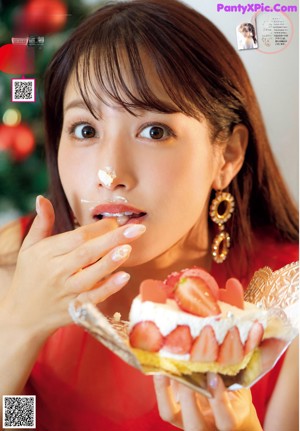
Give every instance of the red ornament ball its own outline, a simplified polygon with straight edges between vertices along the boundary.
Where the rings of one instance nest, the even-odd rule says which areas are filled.
[[[0,47],[0,71],[5,73],[12,74],[32,74],[35,72],[34,63],[34,51],[29,47],[22,45],[7,44]]]
[[[12,144],[13,134],[14,127],[9,126],[2,124],[0,124],[0,151],[5,151],[10,150]]]
[[[12,159],[16,161],[21,161],[27,158],[33,151],[35,147],[35,138],[33,133],[30,127],[24,123],[14,126],[0,125],[0,150],[7,151],[11,154]]]
[[[66,23],[67,17],[67,7],[64,3],[59,0],[30,0],[25,6],[23,11],[22,20],[23,22],[21,24],[24,30],[26,30],[28,34],[43,35],[54,33],[62,29]]]

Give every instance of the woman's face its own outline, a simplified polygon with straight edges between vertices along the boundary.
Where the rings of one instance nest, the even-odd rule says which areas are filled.
[[[241,31],[242,35],[246,38],[251,38],[253,35],[250,28],[246,25],[247,26],[243,26],[240,31]]]
[[[118,219],[123,223],[140,222],[146,225],[147,232],[133,244],[133,250],[128,262],[128,266],[145,263],[163,254],[177,244],[185,244],[185,238],[197,229],[197,246],[208,249],[208,199],[222,161],[222,152],[219,146],[210,143],[208,124],[204,119],[200,121],[180,113],[169,114],[153,111],[134,110],[135,116],[108,100],[106,105],[94,97],[93,106],[99,119],[95,119],[85,105],[75,84],[75,79],[73,75],[67,86],[64,99],[64,118],[58,157],[59,173],[64,190],[71,207],[79,223],[83,225],[95,222],[98,211],[113,213],[131,211],[126,207],[134,207],[137,213],[141,213],[139,218],[129,219],[125,216]],[[111,185],[99,183],[98,171],[108,166],[116,172],[116,177]],[[151,84],[159,96],[168,100],[168,96],[164,92],[158,79],[151,78]]]

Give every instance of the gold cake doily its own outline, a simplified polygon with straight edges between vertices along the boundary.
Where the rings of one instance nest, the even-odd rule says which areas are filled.
[[[299,262],[294,262],[278,270],[273,272],[269,267],[265,267],[257,271],[250,282],[248,287],[245,292],[244,299],[249,302],[262,305],[264,309],[277,308],[285,309],[296,303],[299,299]]]

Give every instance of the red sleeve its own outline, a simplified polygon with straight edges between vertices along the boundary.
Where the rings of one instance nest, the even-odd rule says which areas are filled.
[[[260,268],[264,266],[268,266],[274,271],[288,264],[299,260],[299,244],[283,241],[279,241],[273,236],[268,236],[258,233],[254,240],[254,256],[253,265],[255,271]]]
[[[276,241],[273,236],[258,235],[255,240],[255,256],[253,264],[254,270],[255,271],[265,266],[269,267],[274,271],[292,262],[298,261],[299,257],[299,248],[298,244],[285,242]],[[272,370],[268,373],[256,384],[251,388],[253,400],[259,418],[262,424],[263,424],[266,411],[280,372],[285,356],[283,355]]]

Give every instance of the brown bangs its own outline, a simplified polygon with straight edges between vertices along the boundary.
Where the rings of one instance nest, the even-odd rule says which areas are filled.
[[[154,110],[166,113],[180,112],[198,119],[205,117],[210,122],[213,138],[222,132],[226,135],[231,131],[234,125],[245,121],[247,115],[243,107],[244,102],[241,98],[241,93],[236,86],[238,79],[229,82],[226,69],[231,68],[231,75],[235,75],[234,68],[239,69],[238,65],[225,63],[224,59],[218,64],[210,52],[219,49],[223,42],[222,36],[216,36],[214,26],[203,17],[203,28],[188,9],[183,9],[188,15],[185,21],[175,8],[172,20],[158,9],[155,1],[143,3],[141,12],[138,0],[132,4],[120,2],[119,5],[114,4],[114,13],[104,18],[102,8],[102,19],[97,23],[97,13],[89,28],[86,22],[85,37],[77,39],[74,63],[80,93],[91,113],[97,117],[91,102],[92,94],[103,102],[108,98],[133,113],[133,109]],[[165,96],[157,91],[153,84],[153,73],[158,80]],[[189,31],[191,37],[186,37],[186,25],[188,19]],[[203,44],[199,47],[199,40],[203,40]],[[171,2],[168,8],[173,8]],[[109,3],[105,8],[110,9]]]
[[[174,68],[178,69],[175,59],[170,54],[161,41],[157,39],[157,33],[152,39],[148,37],[137,28],[135,32],[131,24],[125,19],[121,25],[116,25],[113,19],[101,25],[100,31],[95,31],[88,40],[84,41],[83,46],[78,47],[79,58],[75,60],[75,66],[76,78],[81,96],[92,114],[97,117],[91,101],[91,95],[96,96],[102,103],[107,103],[107,98],[134,114],[134,110],[138,109],[156,111],[167,113],[181,112],[187,115],[199,118],[199,108],[192,104],[190,99],[186,97],[178,80],[174,78]],[[154,77],[161,87],[165,97],[161,94],[153,84]],[[158,44],[162,47],[160,51],[155,48]]]

